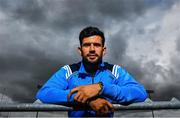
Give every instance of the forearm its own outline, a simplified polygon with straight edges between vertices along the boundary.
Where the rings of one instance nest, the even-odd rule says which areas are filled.
[[[44,103],[61,103],[68,102],[67,97],[70,91],[71,90],[63,90],[55,88],[43,88],[39,90],[36,96],[37,99],[39,99]]]
[[[133,84],[131,85],[121,86],[113,84],[104,83],[103,88],[100,94],[105,97],[107,97],[114,101],[116,101],[118,103],[126,103],[124,102],[128,103],[135,102],[140,102],[144,101],[147,97],[147,94],[143,86],[139,85],[133,85]]]
[[[61,103],[68,102],[68,101],[67,97],[70,91],[68,88],[68,83],[66,78],[65,77],[66,72],[64,68],[62,68],[54,74],[52,76],[43,86],[43,87],[39,89],[38,93],[36,94],[36,98],[41,100],[44,103]]]

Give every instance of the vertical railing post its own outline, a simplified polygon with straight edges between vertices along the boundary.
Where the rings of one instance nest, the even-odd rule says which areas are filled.
[[[37,110],[36,114],[36,118],[38,118],[38,114],[39,115]]]
[[[39,90],[42,86],[43,85],[39,84],[37,86],[37,90]],[[36,118],[38,118],[39,112],[37,110],[36,114]]]
[[[146,90],[148,94],[150,99],[151,99],[151,94],[155,92],[152,90]],[[152,111],[152,117],[154,118],[154,112],[152,108],[151,113]]]

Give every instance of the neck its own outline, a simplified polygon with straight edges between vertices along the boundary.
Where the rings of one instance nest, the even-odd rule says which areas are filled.
[[[100,62],[93,64],[94,63],[90,63],[83,61],[83,62],[86,72],[91,74],[94,75],[98,69]]]

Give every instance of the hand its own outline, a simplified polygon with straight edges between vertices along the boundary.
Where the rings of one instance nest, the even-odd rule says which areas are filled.
[[[77,87],[72,89],[69,94],[68,96],[68,100],[69,100],[72,94],[76,92],[77,92],[77,93],[74,98],[74,100],[78,102],[83,103],[87,102],[87,100],[98,95],[101,90],[101,88],[99,84],[93,84],[89,85],[86,85]]]
[[[111,103],[106,100],[101,98],[97,98],[97,99],[90,101],[89,106],[90,104],[90,106],[93,110],[97,111],[97,115],[102,115],[111,111],[114,111],[113,106]]]

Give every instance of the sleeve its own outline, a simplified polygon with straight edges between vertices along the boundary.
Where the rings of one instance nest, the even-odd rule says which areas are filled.
[[[62,68],[53,75],[43,86],[37,93],[36,96],[36,98],[40,100],[44,103],[62,103],[67,102],[67,97],[70,91],[71,90],[66,88],[68,88],[68,82],[66,78],[67,78],[67,71],[66,69],[62,67]]]
[[[103,82],[103,88],[100,95],[104,96],[112,100],[117,103],[129,103],[138,102],[142,102],[147,98],[147,94],[145,88],[141,84],[136,81],[135,80],[131,75],[119,66],[115,65],[116,66],[114,70],[115,75],[115,80],[113,84],[105,82]]]

